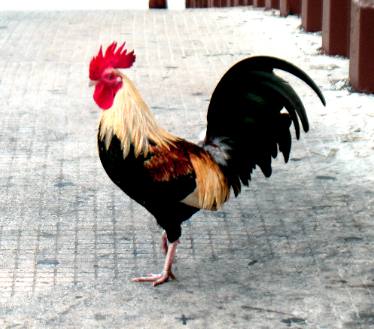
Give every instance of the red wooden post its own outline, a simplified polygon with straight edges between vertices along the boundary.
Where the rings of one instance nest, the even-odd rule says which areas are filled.
[[[290,10],[291,14],[300,15],[301,13],[301,0],[289,0],[290,2]]]
[[[374,92],[374,41],[374,1],[368,0],[353,0],[351,10],[351,22],[350,45],[350,65],[349,69],[350,83],[355,90],[369,92]]]
[[[323,0],[323,8],[322,31],[322,47],[325,52],[330,55],[334,55],[349,56],[349,44],[350,24],[351,0]]]
[[[321,31],[322,29],[322,0],[302,0],[301,14],[302,18],[302,25],[305,31],[310,32],[314,32]]]
[[[253,0],[253,6],[256,7],[264,7],[265,5],[265,0]]]
[[[280,5],[279,3],[280,11],[280,15],[283,16],[287,16],[290,14],[300,15],[301,11],[301,0],[280,0]]]
[[[186,0],[186,8],[197,8],[218,7],[239,6],[243,6],[252,5],[254,1],[256,1],[260,3],[265,1],[266,0]],[[166,6],[164,7],[151,7],[151,2],[153,6],[157,3],[162,1],[166,3],[166,0],[150,0],[150,8],[165,8]],[[272,0],[275,1],[280,1],[278,0]]]
[[[162,9],[167,7],[166,0],[149,0],[149,8],[158,8],[158,9],[162,8]]]
[[[285,17],[289,15],[289,4],[288,0],[280,0],[280,15]]]
[[[266,0],[265,3],[265,8],[268,9],[279,9],[279,0]]]

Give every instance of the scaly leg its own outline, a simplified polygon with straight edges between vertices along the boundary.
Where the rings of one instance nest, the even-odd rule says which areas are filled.
[[[164,233],[162,235],[161,249],[162,249],[164,255],[166,256],[168,249],[168,243],[166,231],[164,231]]]
[[[170,243],[167,247],[167,251],[164,266],[162,273],[158,274],[151,274],[147,276],[143,277],[138,277],[131,280],[133,282],[153,282],[153,286],[156,286],[166,282],[170,279],[176,279],[171,269],[172,267],[173,260],[175,256],[177,245],[179,244],[179,240],[177,240],[172,243]]]

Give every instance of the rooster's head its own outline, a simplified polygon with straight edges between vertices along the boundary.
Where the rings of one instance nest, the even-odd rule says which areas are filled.
[[[95,89],[93,97],[99,107],[104,110],[109,109],[113,104],[114,98],[117,92],[122,86],[122,74],[117,70],[123,68],[130,68],[135,60],[135,56],[134,51],[127,53],[127,50],[124,48],[125,44],[124,42],[118,49],[115,41],[107,47],[104,53],[101,46],[97,55],[92,58],[89,68],[89,78],[92,85],[95,85]]]

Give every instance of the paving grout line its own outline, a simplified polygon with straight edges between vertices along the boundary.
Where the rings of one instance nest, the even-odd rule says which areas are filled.
[[[117,213],[116,211],[115,198],[114,191],[113,189],[111,196],[111,212],[112,214],[111,218],[112,224],[112,238],[113,258],[113,262],[114,280],[118,279],[118,256],[117,237],[116,224],[117,222],[116,217]]]
[[[40,232],[41,232],[40,228],[40,224],[39,224],[37,229],[36,240],[34,250],[33,269],[33,277],[31,291],[32,289],[32,296],[34,296],[37,282],[38,274],[37,260],[39,252],[40,240]]]
[[[12,298],[15,294],[16,283],[17,277],[17,272],[19,268],[19,259],[21,240],[22,230],[20,229],[18,230],[17,239],[17,246],[15,251],[14,262],[14,267],[12,279],[11,288],[11,296]]]

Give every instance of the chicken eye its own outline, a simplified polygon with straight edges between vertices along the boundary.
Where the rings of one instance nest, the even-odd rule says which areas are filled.
[[[103,75],[103,79],[106,80],[114,80],[115,76],[113,73],[107,73]]]
[[[110,84],[116,84],[121,82],[121,77],[120,77],[113,72],[108,72],[103,74],[102,79],[105,83]]]

